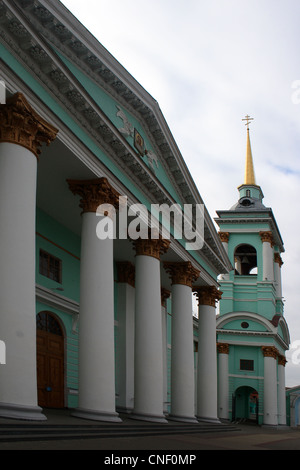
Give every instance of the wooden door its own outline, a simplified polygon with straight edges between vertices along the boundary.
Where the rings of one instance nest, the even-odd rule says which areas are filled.
[[[37,318],[37,376],[38,402],[39,406],[47,408],[64,408],[64,338],[62,330],[58,322],[55,317],[47,312],[41,312]]]

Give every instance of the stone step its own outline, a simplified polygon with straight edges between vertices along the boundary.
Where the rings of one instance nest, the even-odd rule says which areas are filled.
[[[64,439],[84,439],[128,437],[180,434],[208,433],[237,431],[238,428],[230,424],[216,424],[208,423],[190,424],[186,425],[182,424],[144,424],[140,425],[136,424],[91,424],[83,425],[29,424],[4,424],[0,425],[0,442],[37,441]]]

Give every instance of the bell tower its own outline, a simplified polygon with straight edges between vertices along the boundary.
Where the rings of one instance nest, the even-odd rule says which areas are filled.
[[[250,139],[249,126],[252,120],[247,114],[245,118],[247,128],[244,182],[238,187],[239,201],[228,210],[217,211],[218,216],[215,220],[219,228],[219,235],[232,265],[232,271],[219,279],[220,289],[223,293],[220,303],[220,310],[217,321],[218,373],[218,404],[219,418],[234,420],[244,419],[253,420],[260,424],[276,426],[286,424],[285,393],[285,353],[289,344],[289,331],[284,317],[281,276],[282,256],[284,245],[272,209],[263,205],[264,196],[260,186],[256,182]]]

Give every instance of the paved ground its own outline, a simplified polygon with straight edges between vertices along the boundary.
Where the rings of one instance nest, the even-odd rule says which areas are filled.
[[[5,450],[96,450],[101,451],[101,459],[109,459],[124,455],[138,455],[141,461],[141,456],[145,455],[144,460],[155,451],[166,451],[170,454],[179,452],[183,455],[191,455],[195,452],[202,450],[212,451],[217,450],[300,450],[300,429],[274,429],[252,425],[238,424],[233,430],[205,430],[205,428],[188,430],[183,427],[178,430],[177,424],[168,423],[163,431],[153,429],[152,435],[146,435],[150,428],[146,423],[125,419],[122,424],[115,424],[111,425],[101,424],[101,428],[93,421],[81,420],[64,411],[52,411],[47,413],[47,422],[37,424],[0,418],[0,451]],[[77,428],[76,435],[68,435],[70,427]],[[53,429],[52,434],[48,435],[48,429]],[[144,453],[137,453],[133,451],[144,451]],[[85,431],[80,436],[81,428]],[[98,436],[91,435],[94,431]],[[114,463],[122,463],[118,461]]]

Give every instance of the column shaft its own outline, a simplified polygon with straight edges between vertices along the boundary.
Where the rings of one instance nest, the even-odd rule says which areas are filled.
[[[20,419],[41,420],[46,419],[37,404],[36,337],[35,276],[35,223],[36,201],[37,157],[39,152],[37,149],[42,141],[51,142],[55,137],[57,131],[43,120],[31,107],[22,94],[18,93],[7,100],[7,104],[0,106],[0,218],[1,222],[0,255],[1,262],[0,267],[0,338],[6,345],[6,364],[0,367],[0,416]]]
[[[277,426],[278,422],[277,393],[277,363],[276,359],[277,355],[275,348],[271,347],[262,347],[263,352],[264,356],[264,424],[266,425]]]
[[[279,356],[278,361],[278,424],[281,425],[285,426],[286,424],[286,402],[285,379],[285,368],[286,360],[284,356]]]
[[[166,270],[170,273],[172,281],[172,325],[171,376],[171,411],[170,418],[180,421],[192,422],[196,422],[195,413],[195,395],[194,372],[193,324],[192,291],[192,282],[199,277],[199,271],[193,268],[190,262],[175,263],[167,262],[164,265]]]
[[[162,340],[161,297],[160,264],[160,240],[145,240],[139,239],[135,244],[136,252],[135,275],[135,353],[134,374],[135,372],[134,393],[134,407],[132,418],[149,421],[166,422],[163,412],[163,363]]]
[[[262,240],[263,256],[263,271],[262,280],[273,281],[274,279],[274,267],[273,242],[272,233],[270,232],[260,232],[261,240]]]
[[[229,378],[228,374],[229,370],[228,368],[229,366],[228,362],[229,356],[229,344],[218,343],[218,356],[219,360],[218,369],[218,417],[222,419],[229,420]]]
[[[215,287],[208,287],[206,288],[200,288],[196,290],[198,298],[199,306],[198,335],[198,360],[197,383],[197,418],[201,421],[219,422],[217,414],[217,365],[216,342],[216,324],[215,301],[220,298],[221,294]]]
[[[113,239],[109,237],[100,240],[97,234],[97,225],[107,218],[108,222],[113,222],[109,215],[96,214],[97,206],[104,203],[108,204],[112,197],[114,205],[117,196],[105,178],[80,182],[76,181],[69,181],[70,190],[74,193],[82,196],[80,205],[83,209],[82,220],[80,278],[80,305],[79,328],[79,406],[74,412],[74,416],[102,421],[121,421],[115,410],[115,362],[114,339],[114,286],[113,263]]]

